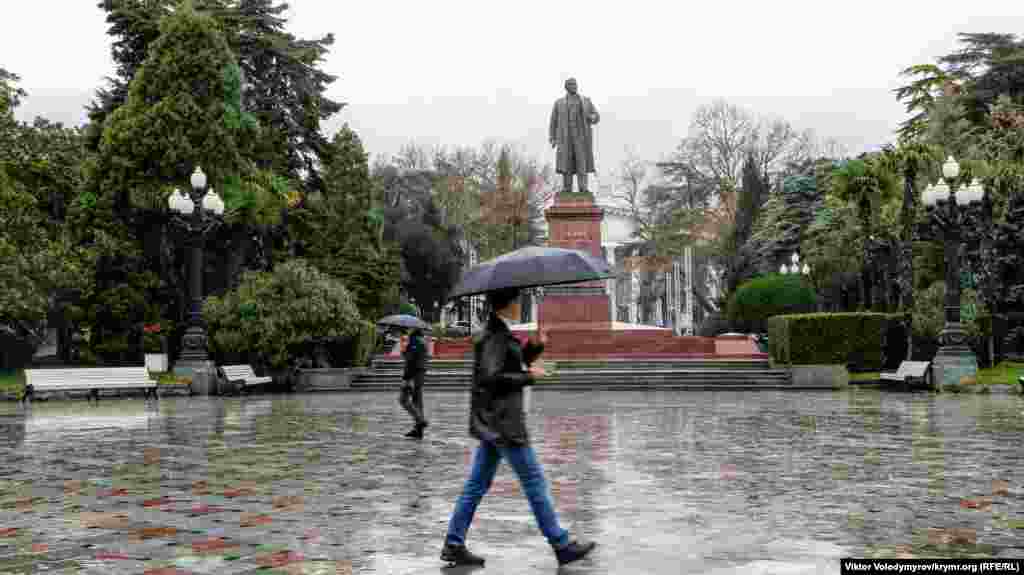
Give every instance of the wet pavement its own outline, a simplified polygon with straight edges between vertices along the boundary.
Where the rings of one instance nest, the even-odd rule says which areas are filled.
[[[898,394],[869,390],[833,392],[634,392],[534,390],[529,424],[562,524],[574,534],[600,542],[590,558],[559,570],[508,465],[503,465],[468,534],[469,547],[489,560],[482,573],[521,574],[838,573],[840,557],[1024,557],[1024,400],[1019,397]],[[464,481],[475,442],[467,435],[467,392],[435,392],[424,397],[431,425],[423,442],[402,438],[410,423],[391,393],[328,393],[228,398],[165,398],[160,400],[48,401],[27,406],[0,404],[0,573],[181,574],[406,574],[467,572],[443,567],[438,557],[450,513]]]

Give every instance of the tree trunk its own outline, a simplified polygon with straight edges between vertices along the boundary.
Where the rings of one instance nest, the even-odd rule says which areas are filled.
[[[860,276],[861,286],[860,285],[861,311],[873,311],[873,297],[874,284],[872,273],[874,269],[874,264],[872,252],[873,244],[871,220],[871,201],[863,195],[858,203],[858,215],[860,220],[863,239],[862,264]]]
[[[228,289],[236,288],[240,280],[243,267],[248,255],[251,239],[249,231],[244,224],[236,224],[231,231],[231,249],[228,262]]]
[[[858,284],[858,309],[861,311],[867,311],[870,309],[868,305],[868,293],[867,295],[869,279],[867,277],[867,272],[864,268],[861,272]]]
[[[913,166],[907,166],[904,171],[904,192],[900,218],[902,226],[901,233],[901,241],[899,249],[900,277],[900,306],[904,316],[904,323],[907,340],[907,351],[906,360],[911,361],[913,354],[912,312],[914,305],[913,282],[913,239],[916,196],[914,189],[914,183],[916,172]]]

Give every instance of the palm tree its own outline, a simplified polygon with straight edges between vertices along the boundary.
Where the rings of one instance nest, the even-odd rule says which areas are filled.
[[[896,177],[886,166],[879,156],[864,154],[860,158],[843,162],[838,168],[833,171],[831,180],[833,193],[840,198],[855,205],[861,223],[863,247],[863,259],[861,297],[862,306],[866,309],[870,309],[876,300],[872,293],[874,284],[871,280],[871,271],[872,261],[871,250],[881,205],[895,196],[898,185]]]
[[[901,123],[897,133],[901,142],[910,142],[921,138],[926,133],[929,117],[929,110],[934,106],[936,98],[945,88],[951,85],[952,76],[935,64],[923,64],[911,66],[902,71],[901,76],[918,77],[910,83],[895,90],[897,100],[906,101],[906,111],[915,115]]]
[[[913,352],[913,333],[911,327],[911,315],[914,305],[913,282],[913,249],[914,227],[917,203],[915,185],[921,177],[930,177],[942,159],[942,150],[938,147],[918,142],[901,144],[898,148],[887,148],[883,153],[882,161],[887,169],[894,174],[903,174],[903,200],[900,213],[901,231],[899,254],[900,270],[900,308],[904,315],[904,323],[907,340],[906,360],[911,360]]]

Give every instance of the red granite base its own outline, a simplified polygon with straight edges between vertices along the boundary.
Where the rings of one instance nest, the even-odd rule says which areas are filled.
[[[549,341],[544,357],[550,359],[592,359],[596,358],[641,359],[766,359],[767,355],[760,352],[754,342],[744,337],[716,337],[674,336],[669,330],[639,330],[609,331],[552,329],[549,333]],[[438,359],[464,359],[472,355],[472,343],[469,338],[436,342],[433,358]],[[535,334],[528,332],[515,332],[524,341]]]
[[[538,306],[538,320],[543,329],[563,331],[593,331],[610,332],[612,327],[610,298],[607,294],[593,295],[546,295]]]

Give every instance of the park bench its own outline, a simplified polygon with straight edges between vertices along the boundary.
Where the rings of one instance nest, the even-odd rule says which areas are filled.
[[[32,398],[39,392],[58,392],[86,390],[90,392],[89,399],[99,400],[99,389],[144,389],[147,397],[152,396],[157,399],[157,382],[151,379],[148,371],[144,366],[134,367],[63,368],[47,369],[33,369],[25,370],[26,382],[25,391],[22,397],[22,402]]]
[[[917,383],[923,385],[927,385],[930,377],[930,362],[924,361],[902,361],[896,372],[884,372],[880,373],[880,379],[884,381],[892,381],[901,383],[908,388]]]
[[[219,373],[228,383],[240,385],[243,388],[255,385],[273,382],[272,378],[267,376],[257,376],[250,364],[241,364],[239,365],[232,365],[220,366],[218,369]]]

